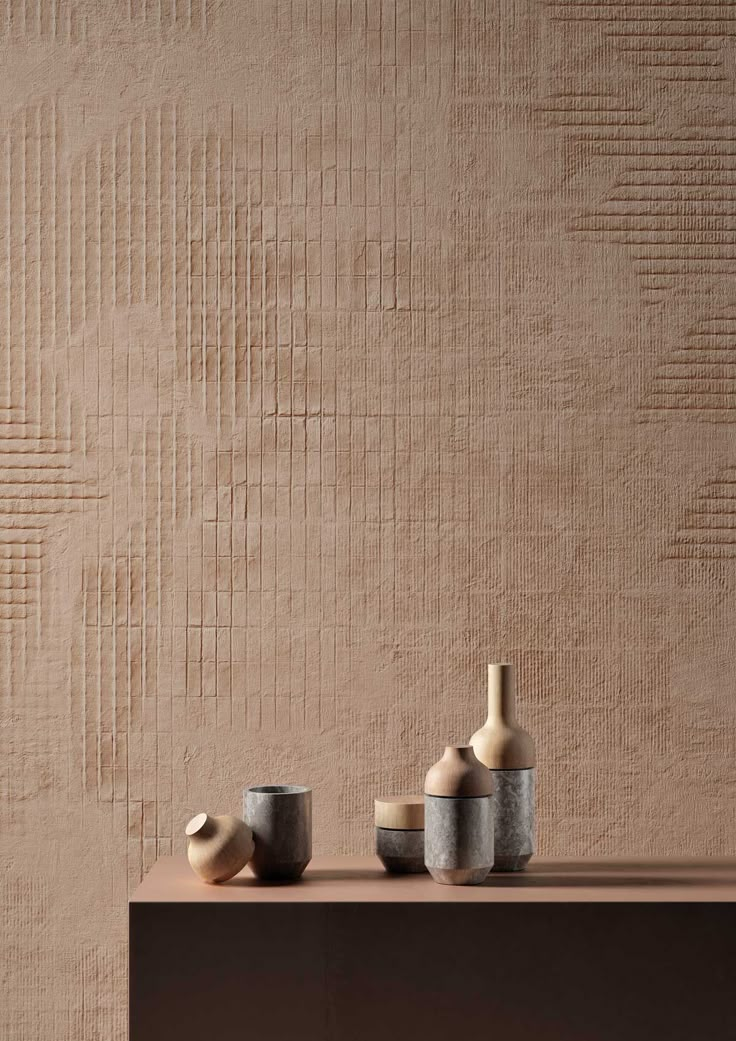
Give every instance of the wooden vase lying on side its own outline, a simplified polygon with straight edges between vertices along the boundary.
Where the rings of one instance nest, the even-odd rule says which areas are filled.
[[[188,839],[188,860],[195,873],[208,883],[219,883],[231,878],[244,868],[255,852],[252,830],[240,819],[230,815],[211,816],[206,813],[200,813],[191,819],[185,828]]]

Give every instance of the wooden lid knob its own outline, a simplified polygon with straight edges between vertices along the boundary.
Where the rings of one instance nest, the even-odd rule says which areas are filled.
[[[409,796],[383,796],[375,799],[375,827],[397,830],[424,830],[424,799],[422,795],[411,795]]]

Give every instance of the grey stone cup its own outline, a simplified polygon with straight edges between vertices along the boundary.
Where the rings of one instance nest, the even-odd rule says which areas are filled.
[[[249,864],[257,878],[264,880],[294,881],[300,878],[312,857],[312,792],[310,788],[298,785],[262,785],[244,789],[244,820],[252,830],[255,843],[255,852]]]

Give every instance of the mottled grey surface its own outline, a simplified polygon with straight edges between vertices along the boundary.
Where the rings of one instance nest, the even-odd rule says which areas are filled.
[[[424,830],[408,830],[376,828],[376,853],[389,873],[418,873],[426,871],[424,859]]]
[[[535,805],[535,769],[521,770],[492,770],[495,786],[495,817],[494,828],[495,852],[494,871],[513,871],[523,869],[529,861],[534,851]]]
[[[286,880],[299,878],[310,861],[312,853],[312,794],[310,789],[299,786],[254,786],[244,790],[244,819],[254,833],[255,851],[249,864],[258,878],[270,880]]]
[[[482,882],[492,867],[494,860],[493,796],[478,798],[447,798],[436,796],[425,796],[425,863],[434,880],[443,884],[476,884]]]

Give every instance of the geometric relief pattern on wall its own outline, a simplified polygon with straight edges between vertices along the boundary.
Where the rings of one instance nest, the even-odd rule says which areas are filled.
[[[90,323],[111,309],[156,308],[167,340],[135,355],[131,378],[149,389],[149,414],[156,415],[158,406],[171,416],[182,395],[174,395],[170,377],[160,371],[162,363],[175,363],[175,374],[191,394],[196,386],[201,408],[215,421],[235,411],[236,379],[245,384],[243,360],[236,350],[235,292],[245,292],[246,257],[242,247],[247,218],[246,200],[235,203],[236,178],[243,179],[243,169],[236,170],[228,131],[225,135],[213,130],[187,136],[181,131],[175,105],[164,105],[133,119],[72,164],[70,214],[72,271],[69,319],[72,328],[81,320]],[[120,344],[120,359],[127,359],[127,344]],[[240,250],[240,271],[237,267],[236,249]],[[117,368],[109,375],[119,377]]]
[[[736,314],[730,315],[724,312],[717,316],[701,320],[686,331],[682,347],[673,351],[654,369],[651,386],[646,393],[642,407],[653,412],[685,410],[689,416],[731,422],[736,419]]]
[[[664,320],[666,336],[682,336],[682,345],[651,367],[640,405],[644,413],[733,422],[736,399],[736,322],[730,315],[731,283],[736,271],[736,130],[727,91],[734,75],[725,58],[736,34],[736,3],[703,4],[686,0],[664,4],[630,4],[594,1],[548,4],[549,24],[562,30],[560,39],[590,48],[600,59],[612,48],[618,88],[629,86],[623,96],[607,87],[611,82],[604,63],[588,73],[592,93],[576,90],[550,91],[542,106],[548,125],[562,128],[566,138],[566,168],[574,175],[583,170],[599,170],[610,184],[570,222],[569,229],[576,238],[626,249],[643,302],[653,304]],[[678,535],[675,556],[731,556],[729,549],[714,545],[730,535],[718,532],[723,520],[704,517],[700,502]],[[702,317],[678,332],[682,302],[691,300]],[[603,48],[590,34],[602,29]],[[655,326],[651,323],[649,336],[655,340]]]
[[[4,0],[0,0],[0,38],[5,37],[13,41],[31,38],[50,38],[76,44],[87,37],[87,15],[84,9],[86,0]]]
[[[82,411],[96,431],[85,457],[108,496],[96,515],[87,510],[91,546],[99,546],[84,562],[84,661],[81,692],[86,741],[83,765],[87,787],[101,800],[127,804],[130,849],[145,852],[145,863],[171,847],[171,742],[176,663],[196,631],[201,660],[202,628],[211,633],[229,608],[216,593],[205,532],[206,519],[224,505],[217,486],[218,436],[242,409],[247,384],[244,347],[237,349],[236,301],[250,293],[249,211],[242,163],[236,168],[232,147],[232,112],[225,114],[225,130],[184,131],[174,105],[163,105],[136,117],[72,164],[69,226],[75,231],[70,324],[82,320],[81,354],[94,376],[86,384]],[[199,710],[206,675],[193,690]],[[202,711],[189,721],[196,727],[206,721]],[[131,877],[141,872],[134,855]]]
[[[0,883],[0,895],[3,911],[13,923],[13,929],[8,929],[3,944],[8,976],[13,985],[7,988],[4,1000],[3,1016],[12,1024],[18,1038],[53,1037],[54,1025],[48,1011],[35,997],[43,988],[46,974],[55,972],[59,966],[49,942],[50,924],[49,907],[50,899],[49,886],[44,878],[22,877],[6,871]],[[29,957],[27,945],[29,936],[35,945],[34,957]],[[10,1039],[13,1035],[9,1032],[2,1036]]]
[[[219,0],[122,0],[118,0],[118,18],[125,20],[139,27],[206,31],[212,28],[215,21]]]
[[[701,555],[728,533],[728,427],[706,431],[720,456],[714,464],[674,411],[636,413],[637,403],[672,405],[668,378],[641,389],[641,372],[670,376],[698,353],[688,386],[715,392],[684,418],[731,419],[729,314],[736,147],[729,64],[732,4],[717,26],[693,0],[651,8],[450,0],[0,0],[0,31],[9,85],[0,137],[0,468],[0,815],[12,838],[0,860],[13,859],[3,924],[12,931],[8,1041],[122,1041],[125,1031],[125,896],[158,855],[185,850],[181,823],[197,810],[236,811],[242,784],[295,777],[315,788],[315,853],[369,850],[372,791],[413,789],[438,746],[468,736],[483,708],[482,662],[500,657],[519,661],[525,725],[540,739],[540,850],[562,854],[727,851],[733,831],[708,815],[716,787],[725,805],[730,766],[711,754],[723,723],[720,665],[709,674],[706,755],[691,760],[686,734],[690,707],[672,692],[680,658],[728,659],[713,617],[729,632],[728,565],[694,566],[700,609],[694,613],[686,581],[655,558],[659,541],[694,535]],[[683,512],[700,481],[713,474],[692,516]],[[685,465],[667,447],[688,443]]]
[[[576,23],[580,34],[591,34],[600,26],[606,39],[631,62],[632,67],[641,75],[650,75],[659,80],[700,84],[726,82],[729,78],[724,69],[724,42],[736,36],[736,4],[731,0],[713,0],[709,3],[696,0],[676,0],[664,3],[660,0],[636,4],[628,0],[581,0],[554,0],[547,5],[552,21]]]
[[[3,219],[9,259],[3,287],[7,330],[2,378],[5,436],[24,439],[40,476],[19,466],[12,492],[33,487],[33,526],[14,522],[6,567],[12,615],[27,611],[41,581],[45,510],[56,513],[78,556],[82,635],[70,632],[69,723],[88,793],[127,815],[130,879],[172,846],[174,734],[190,731],[287,727],[320,732],[334,724],[351,665],[351,643],[361,643],[365,627],[440,624],[442,606],[431,578],[433,543],[444,529],[455,555],[453,524],[469,520],[469,501],[458,493],[465,479],[453,464],[466,455],[468,417],[483,412],[483,396],[469,374],[468,321],[440,313],[450,291],[468,311],[484,305],[481,264],[465,280],[455,276],[456,255],[427,205],[427,140],[424,110],[411,112],[410,94],[436,89],[450,66],[424,57],[452,30],[445,15],[441,31],[418,11],[410,60],[406,33],[396,41],[387,31],[378,80],[352,101],[320,102],[294,126],[287,106],[266,122],[256,106],[251,130],[248,100],[193,116],[189,107],[163,101],[76,150],[65,99],[54,97],[20,111],[7,135]],[[10,680],[23,672],[30,644],[10,621],[12,641],[5,658]],[[32,20],[13,19],[12,33],[54,35],[54,22]],[[154,4],[129,7],[156,27]],[[442,379],[451,372],[450,407],[441,403]],[[82,514],[71,528],[63,515],[74,510]],[[389,569],[394,585],[376,579]]]
[[[692,507],[687,510],[667,553],[667,559],[686,560],[725,560],[736,559],[736,467],[724,467],[698,488]]]
[[[66,516],[81,513],[85,504],[98,499],[94,483],[86,482],[76,466],[71,424],[66,367],[60,363],[64,338],[57,324],[68,280],[63,251],[58,249],[55,220],[60,184],[55,160],[58,128],[55,104],[44,100],[19,110],[0,135],[0,240],[4,256],[0,284],[0,631],[3,645],[2,698],[13,699],[18,682],[36,656],[44,621],[43,610],[53,569],[48,569],[50,540],[66,527]]]
[[[627,246],[645,303],[662,303],[674,294],[712,297],[736,271],[736,130],[729,116],[729,95],[724,93],[733,76],[724,60],[728,44],[736,35],[736,5],[730,0],[716,4],[689,2],[638,4],[589,0],[548,4],[549,27],[561,27],[566,42],[593,48],[596,29],[615,48],[617,79],[628,83],[635,98],[647,97],[657,116],[645,113],[639,99],[622,106],[612,93],[565,92],[550,97],[543,105],[551,125],[567,127],[570,169],[595,159],[612,165],[616,177],[597,204],[588,205],[569,227],[577,237]],[[695,93],[712,101],[712,112],[689,116],[676,93],[691,82]],[[607,83],[605,71],[590,70],[591,82]],[[711,371],[698,374],[705,390]],[[652,397],[660,397],[658,384]]]
[[[213,133],[178,137],[172,105],[132,122],[69,167],[63,163],[64,124],[55,100],[22,109],[3,138],[0,188],[7,203],[0,214],[0,228],[8,253],[0,295],[4,326],[1,380],[3,480],[0,484],[0,619],[5,650],[2,673],[7,704],[40,637],[42,561],[47,534],[64,528],[63,514],[82,510],[81,535],[86,551],[82,568],[83,629],[81,674],[71,676],[71,725],[84,733],[82,765],[87,784],[102,800],[127,799],[129,785],[144,775],[139,763],[151,753],[140,736],[145,728],[170,733],[173,544],[175,520],[203,515],[202,495],[217,496],[217,484],[202,492],[202,443],[188,431],[187,388],[198,387],[201,411],[217,420],[236,409],[234,330],[225,296],[234,284],[235,252],[243,258],[241,275],[254,266],[260,287],[263,269],[243,247],[248,215],[231,204],[234,172],[227,137]],[[171,797],[159,789],[132,809],[139,814],[157,802],[164,816]],[[158,773],[166,777],[166,753],[160,750]],[[248,292],[247,278],[240,277],[237,291]],[[241,387],[248,382],[241,359]],[[34,611],[29,638],[25,621]]]
[[[212,23],[218,0],[0,0],[0,38],[6,37],[13,41],[34,38],[48,38],[74,44],[87,41],[90,35],[90,22],[99,35],[103,27],[107,34],[114,28],[127,24],[140,29],[157,28],[165,30],[206,31]]]
[[[219,129],[185,130],[171,105],[138,117],[72,164],[70,212],[72,271],[68,324],[89,334],[88,364],[99,368],[83,407],[87,424],[98,424],[87,459],[108,496],[97,517],[88,511],[91,532],[111,533],[85,565],[85,673],[82,685],[86,741],[84,766],[87,785],[101,801],[127,801],[131,842],[150,858],[171,848],[171,730],[230,727],[322,727],[334,719],[337,676],[332,665],[347,632],[368,623],[392,625],[401,600],[367,596],[361,571],[367,558],[378,566],[400,553],[401,540],[389,521],[424,527],[418,507],[426,493],[407,469],[407,495],[395,494],[393,469],[409,457],[409,415],[438,413],[439,375],[427,346],[439,346],[440,244],[426,241],[424,145],[395,142],[396,105],[380,107],[383,140],[349,106],[335,105],[331,122],[324,105],[319,130],[280,124],[275,132],[249,133],[231,108]],[[321,691],[307,712],[306,684]],[[411,610],[421,612],[424,597],[414,594]],[[424,439],[416,418],[413,436]],[[158,320],[142,321],[155,308]]]
[[[708,128],[689,126],[667,133],[660,131],[622,133],[611,130],[585,135],[591,156],[615,162],[620,172],[600,205],[577,218],[570,229],[580,236],[628,246],[639,286],[649,301],[660,301],[667,293],[708,294],[736,273],[736,129],[730,125],[719,125]]]
[[[547,124],[551,127],[579,130],[607,127],[623,127],[653,125],[654,117],[641,105],[620,95],[605,93],[595,93],[566,91],[551,93],[537,106],[537,110],[549,117]],[[587,133],[580,141],[589,141],[600,137]],[[604,139],[611,131],[603,131]]]

